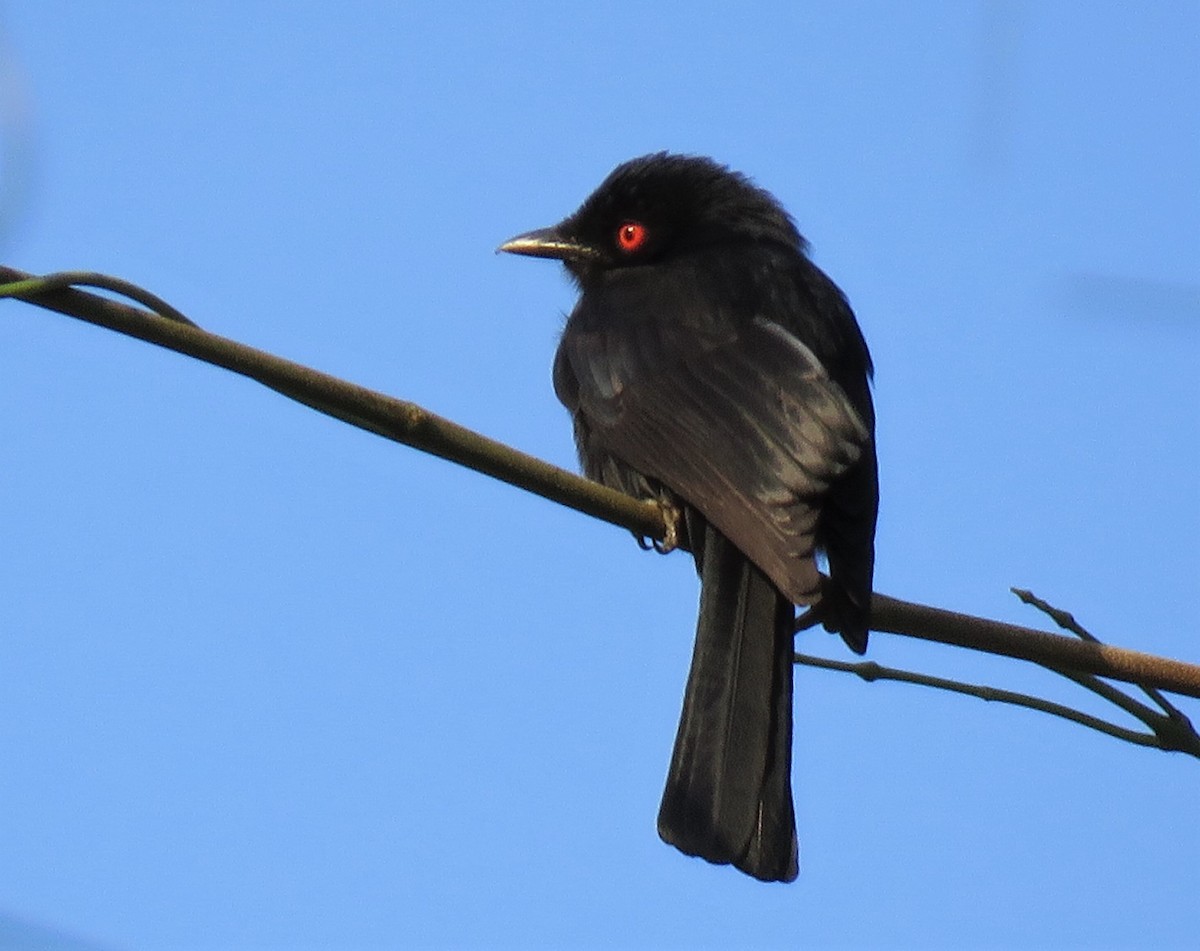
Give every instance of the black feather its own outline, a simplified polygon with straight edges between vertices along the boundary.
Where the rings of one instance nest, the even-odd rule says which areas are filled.
[[[817,604],[823,622],[858,653],[867,648],[878,493],[869,351],[845,296],[807,257],[807,245],[774,197],[712,160],[659,153],[618,166],[576,213],[555,227],[515,238],[501,249],[562,259],[582,292],[564,330],[554,369],[555,392],[572,413],[581,462],[587,475],[622,491],[674,504],[687,516],[684,543],[696,557],[702,588],[694,656],[659,822],[661,836],[684,851],[718,863],[730,863],[761,879],[789,881],[796,876],[796,843],[790,781],[792,714],[792,629],[795,604]],[[823,585],[815,563],[818,550],[828,556],[831,581]]]
[[[792,881],[798,873],[798,853],[791,789],[793,606],[751,562],[721,534],[693,515],[688,526],[702,583],[696,639],[682,714],[658,820],[659,836],[683,852],[737,868],[762,880]]]

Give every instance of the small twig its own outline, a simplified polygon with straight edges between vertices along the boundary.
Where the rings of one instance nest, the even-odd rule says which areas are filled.
[[[985,701],[1003,703],[1042,712],[1073,722],[1102,733],[1137,745],[1186,752],[1200,759],[1200,745],[1187,749],[1164,745],[1159,735],[1138,732],[1064,705],[1025,694],[985,685],[970,684],[959,681],[883,666],[874,661],[846,662],[797,653],[793,661],[801,665],[855,674],[866,682],[891,681],[920,685],[978,698]]]
[[[1123,709],[1149,725],[1147,718],[1155,716],[1155,712],[1123,692],[1092,675],[1081,674],[1055,665],[1045,665],[1049,669],[1073,681]],[[1061,628],[1072,632],[1088,643],[1101,644],[1100,640],[1085,630],[1070,613],[1053,607],[1027,590],[1015,588],[1009,588],[1021,601],[1043,611]]]
[[[1024,603],[1031,605],[1044,613],[1062,629],[1070,631],[1086,641],[1096,643],[1100,643],[1099,639],[1082,627],[1071,613],[1057,608],[1033,594],[1030,590],[1011,586],[1010,591]]]
[[[123,279],[97,272],[83,271],[64,271],[0,284],[0,297],[13,297],[24,299],[51,291],[77,286],[88,286],[111,291],[143,305],[160,316],[194,327],[198,326],[167,302],[141,287]]]
[[[1172,704],[1156,688],[1134,681],[1136,685],[1161,709],[1161,713],[1141,704],[1124,692],[1090,674],[1083,674],[1054,665],[1044,665],[1120,707],[1145,724],[1153,733],[1159,746],[1164,749],[1185,752],[1200,756],[1200,737],[1188,717]],[[1079,623],[1071,613],[1054,607],[1028,590],[1015,588],[1010,589],[1021,601],[1034,607],[1048,616],[1061,628],[1075,634],[1085,642],[1098,645],[1102,643]]]

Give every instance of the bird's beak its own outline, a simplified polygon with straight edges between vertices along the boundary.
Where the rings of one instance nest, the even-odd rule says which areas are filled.
[[[565,236],[555,227],[531,231],[514,237],[499,245],[497,251],[536,257],[551,258],[567,261],[585,262],[599,258],[600,254],[596,249]]]

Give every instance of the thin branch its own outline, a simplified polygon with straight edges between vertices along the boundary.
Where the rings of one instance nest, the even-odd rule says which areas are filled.
[[[1093,676],[1057,667],[1050,667],[1056,672],[1074,681],[1125,710],[1149,727],[1161,748],[1200,755],[1200,737],[1188,717],[1171,703],[1156,689],[1139,683],[1139,687],[1161,709],[1161,713],[1140,703],[1119,689]],[[1055,608],[1026,589],[1012,588],[1013,593],[1021,600],[1046,614],[1062,628],[1075,634],[1087,643],[1100,644],[1099,639],[1083,628],[1071,613]]]
[[[85,271],[64,271],[41,276],[31,276],[26,279],[0,285],[0,297],[13,297],[28,300],[30,296],[75,286],[87,286],[108,290],[140,303],[159,315],[193,327],[198,326],[167,302],[148,291],[126,280],[97,272]]]
[[[908,683],[974,697],[985,701],[1009,704],[1049,714],[1073,722],[1102,733],[1137,745],[1186,752],[1200,759],[1200,738],[1187,749],[1172,745],[1165,745],[1157,733],[1144,733],[1124,727],[1064,705],[1025,694],[985,685],[970,684],[954,680],[883,666],[873,661],[847,662],[797,653],[793,656],[795,663],[806,666],[854,674],[866,682],[889,681]]]
[[[314,409],[374,433],[468,467],[649,538],[662,539],[666,533],[662,510],[655,504],[633,499],[480,435],[417,406],[207,332],[195,326],[72,288],[20,284],[36,279],[26,273],[0,265],[0,293],[170,349],[248,377]],[[1106,645],[1095,644],[895,599],[877,593],[873,596],[871,629],[969,648],[1200,697],[1200,666]]]

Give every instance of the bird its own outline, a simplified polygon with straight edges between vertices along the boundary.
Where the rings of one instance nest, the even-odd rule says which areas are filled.
[[[686,854],[738,869],[762,881],[791,882],[799,875],[798,848],[791,780],[794,640],[799,605],[860,655],[867,649],[879,500],[871,355],[847,297],[809,257],[809,245],[779,201],[747,177],[707,157],[659,152],[620,163],[574,213],[552,227],[522,233],[500,245],[500,251],[561,261],[580,294],[563,328],[553,367],[553,390],[571,414],[578,455],[585,477],[660,505],[677,532],[676,544],[693,554],[701,588],[695,644],[658,820],[659,836]],[[828,579],[818,571],[821,556],[828,562]]]

